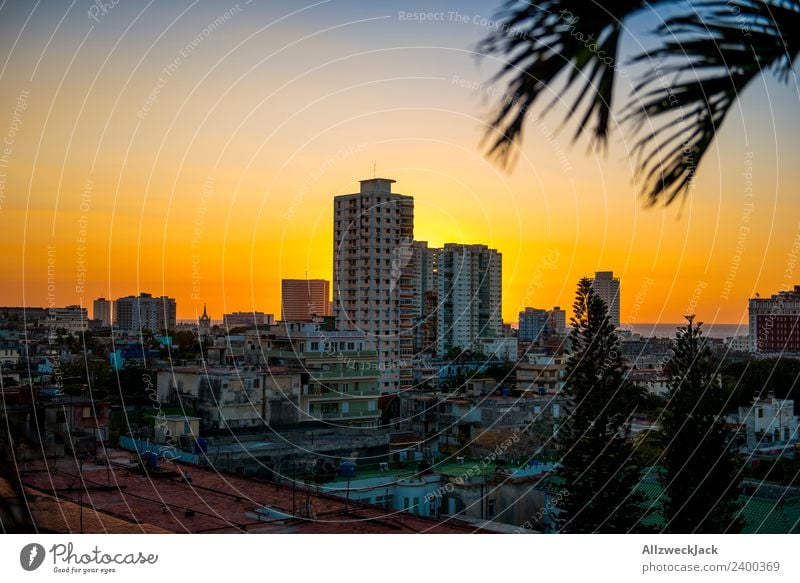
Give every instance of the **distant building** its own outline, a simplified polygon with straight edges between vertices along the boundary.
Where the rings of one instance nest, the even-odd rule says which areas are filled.
[[[592,287],[594,291],[606,304],[612,325],[616,328],[620,328],[620,282],[619,278],[615,278],[612,271],[597,271],[592,281]]]
[[[565,356],[551,355],[529,354],[526,360],[517,364],[515,369],[517,389],[525,394],[548,395],[559,395],[563,389],[566,377],[566,360]]]
[[[724,339],[729,350],[733,351],[742,352],[748,352],[750,348],[750,343],[749,336],[746,335],[742,336],[737,336]]]
[[[414,336],[415,340],[414,353],[435,353],[437,348],[438,326],[438,321],[437,317],[439,284],[438,275],[438,262],[442,249],[429,247],[426,241],[413,241],[412,274],[412,285],[414,312]]]
[[[480,337],[502,337],[502,254],[484,245],[446,244],[441,252],[438,262],[439,295],[438,322],[438,352],[441,357],[454,347],[464,350],[475,350],[474,341]]]
[[[505,361],[516,361],[518,352],[518,338],[513,336],[504,336],[497,337],[480,337],[476,338],[473,344],[475,351],[480,353],[490,358],[496,358]]]
[[[397,392],[402,388],[410,388],[413,382],[411,363],[414,351],[414,336],[413,323],[418,311],[414,306],[413,263],[414,198],[391,192],[394,180],[381,178],[360,181],[360,193],[336,196],[334,200],[334,308],[338,330],[364,332],[376,351],[380,365],[381,387],[382,392]]]
[[[204,309],[203,313],[198,320],[198,338],[204,338],[210,336],[211,332],[211,320],[207,313],[206,306],[204,303]]]
[[[566,312],[558,306],[554,306],[548,313],[548,327],[552,333],[561,336],[566,335],[567,328],[566,327]]]
[[[155,332],[162,330],[174,330],[176,326],[176,300],[167,296],[155,297],[147,293],[142,293],[138,296],[129,296],[117,299],[114,303],[114,325],[117,329],[129,331],[149,330]]]
[[[18,339],[4,338],[0,338],[0,366],[15,366],[18,362],[20,358],[20,344]]]
[[[800,285],[795,285],[793,291],[782,291],[767,298],[751,298],[748,303],[749,319],[749,347],[751,352],[775,354],[791,353],[795,354],[800,353]]]
[[[87,309],[77,305],[71,305],[61,308],[49,308],[48,311],[47,325],[52,329],[58,330],[63,329],[71,333],[82,332],[88,330],[88,318]]]
[[[94,320],[100,321],[102,327],[111,327],[112,323],[112,302],[103,298],[94,299],[93,306],[93,311],[92,316]]]
[[[223,315],[223,327],[229,330],[233,328],[244,327],[252,328],[253,327],[264,328],[275,324],[274,315],[256,311],[251,312],[235,312]]]
[[[330,281],[319,279],[282,279],[282,307],[281,312],[283,321],[311,321],[316,316],[331,316],[330,301]]]
[[[668,378],[662,368],[655,369],[651,368],[649,369],[629,369],[627,379],[634,385],[643,388],[649,393],[656,396],[664,398],[668,397],[670,391]]]
[[[739,407],[739,422],[744,430],[748,452],[786,446],[798,442],[798,418],[794,414],[794,401],[787,399],[776,399],[772,393],[766,399],[757,399],[748,407]]]
[[[544,332],[548,322],[548,311],[530,307],[526,307],[524,311],[519,312],[518,319],[518,337],[520,342],[528,343],[538,341]]]

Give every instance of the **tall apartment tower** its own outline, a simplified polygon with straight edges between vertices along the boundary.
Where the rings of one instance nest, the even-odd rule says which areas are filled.
[[[562,336],[566,334],[566,312],[558,306],[554,306],[548,313],[548,327],[550,328],[551,332],[557,335]]]
[[[282,279],[282,320],[287,321],[311,321],[316,316],[331,316],[330,297],[330,284],[328,280],[316,279]]]
[[[103,298],[94,299],[93,306],[93,319],[100,320],[102,327],[111,327],[112,321],[112,302]]]
[[[376,178],[360,181],[360,193],[336,196],[334,200],[334,313],[338,329],[344,331],[362,331],[366,334],[371,348],[377,351],[381,391],[385,393],[398,391],[412,386],[411,360],[414,348],[413,325],[415,310],[413,295],[413,237],[414,205],[412,197],[391,192],[392,179]]]
[[[437,352],[438,326],[437,316],[438,300],[438,260],[441,252],[440,248],[428,247],[428,243],[424,241],[413,241],[413,282],[412,286],[414,311],[414,354],[426,353],[431,354]]]
[[[438,321],[438,353],[443,356],[453,347],[472,350],[476,339],[480,337],[500,337],[502,333],[502,253],[483,245],[446,244],[439,255],[438,264],[439,296]]]
[[[146,293],[142,293],[138,296],[130,296],[114,300],[114,325],[117,329],[130,331],[149,330],[156,332],[163,330],[175,330],[176,324],[176,299],[165,296],[155,297]]]
[[[612,271],[597,271],[592,281],[592,286],[594,291],[607,305],[611,323],[616,328],[620,328],[620,279],[614,277]]]

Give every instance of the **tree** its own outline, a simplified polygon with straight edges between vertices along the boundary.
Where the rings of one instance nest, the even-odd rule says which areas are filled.
[[[714,0],[698,3],[669,0],[543,0],[535,2],[508,0],[498,17],[500,24],[478,47],[482,52],[499,57],[506,62],[493,80],[505,80],[509,89],[490,120],[489,153],[505,165],[513,161],[514,146],[521,138],[526,117],[551,92],[553,103],[562,97],[566,88],[575,90],[570,113],[579,124],[573,139],[588,131],[601,149],[606,147],[610,126],[625,122],[633,135],[643,192],[651,205],[663,201],[666,205],[688,192],[696,170],[726,116],[745,89],[769,70],[787,84],[800,51],[800,0]],[[614,120],[614,93],[616,80],[627,72],[619,50],[620,38],[633,16],[653,11],[662,23],[655,31],[661,44],[656,49],[636,55],[632,62],[645,64],[634,85],[634,96],[620,111],[621,120]]]
[[[575,301],[566,371],[565,394],[567,398],[567,420],[558,430],[557,441],[562,454],[557,474],[565,481],[557,521],[562,532],[583,533],[622,533],[635,530],[642,517],[642,496],[636,489],[642,473],[630,435],[630,419],[635,407],[635,389],[627,380],[618,340],[603,300],[593,292],[591,280],[584,278],[579,282]]]
[[[729,403],[723,391],[717,363],[703,339],[699,323],[693,327],[693,316],[687,316],[687,326],[678,330],[674,346],[674,354],[665,367],[670,389],[668,403],[664,411],[661,424],[665,472],[662,477],[665,495],[664,506],[667,531],[678,533],[733,533],[741,531],[742,523],[737,517],[739,510],[738,475],[731,432],[725,427],[724,414]]]

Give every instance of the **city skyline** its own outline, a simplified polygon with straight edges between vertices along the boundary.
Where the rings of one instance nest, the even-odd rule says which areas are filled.
[[[792,161],[800,147],[791,92],[771,78],[742,94],[742,111],[727,117],[714,150],[701,165],[690,198],[667,208],[646,208],[637,193],[621,133],[611,133],[616,145],[608,155],[570,142],[571,124],[559,132],[556,121],[568,104],[556,103],[554,116],[529,127],[515,167],[506,172],[487,159],[480,143],[488,110],[502,97],[502,88],[488,83],[497,63],[489,58],[476,65],[471,47],[487,34],[491,7],[469,1],[442,21],[411,22],[389,8],[344,2],[321,5],[299,13],[293,4],[277,2],[268,6],[242,3],[226,11],[215,5],[161,6],[148,15],[174,24],[161,40],[151,26],[137,23],[129,34],[124,28],[136,18],[136,7],[121,3],[95,21],[78,9],[61,17],[20,6],[5,9],[4,27],[28,30],[20,46],[12,46],[17,34],[2,35],[0,42],[10,56],[0,94],[2,153],[2,240],[8,256],[0,268],[0,305],[47,305],[48,244],[54,246],[56,304],[68,305],[145,291],[177,297],[180,319],[194,319],[206,303],[211,314],[255,309],[280,314],[280,279],[306,277],[330,279],[333,196],[356,191],[359,180],[378,174],[396,179],[400,191],[416,194],[416,238],[432,245],[482,243],[503,253],[503,320],[511,322],[525,306],[570,306],[576,280],[600,270],[613,270],[623,281],[622,322],[679,322],[692,301],[705,322],[745,323],[748,298],[791,286],[798,274],[790,257],[797,254],[800,171]],[[629,91],[632,75],[619,81],[619,92]],[[634,39],[622,39],[632,52]]]

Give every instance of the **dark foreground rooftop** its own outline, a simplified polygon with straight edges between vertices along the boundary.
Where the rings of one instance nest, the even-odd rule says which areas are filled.
[[[24,495],[11,487],[12,481],[0,482],[0,498],[17,506],[27,520],[30,531],[55,532],[80,532],[81,501],[83,505],[83,532],[98,533],[164,532],[185,533],[227,533],[231,532],[379,534],[428,533],[456,534],[493,532],[491,525],[476,525],[445,517],[440,520],[382,508],[308,490],[242,476],[220,473],[208,468],[160,461],[161,474],[146,473],[130,466],[131,454],[120,450],[109,450],[109,464],[85,460],[81,472],[78,462],[71,458],[31,462],[20,468],[19,478],[24,486]],[[15,481],[17,476],[6,468],[4,475]]]

